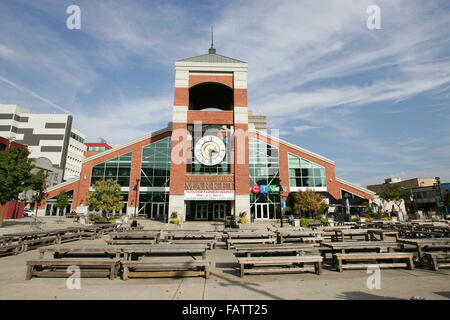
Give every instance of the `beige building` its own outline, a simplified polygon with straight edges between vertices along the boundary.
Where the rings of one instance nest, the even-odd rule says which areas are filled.
[[[368,185],[367,188],[368,189],[377,193],[378,194],[382,191],[386,184],[396,184],[401,186],[402,188],[409,189],[417,188],[422,187],[428,187],[433,186],[436,182],[435,178],[416,178],[405,180],[403,180],[399,178],[388,178],[390,179],[385,179],[385,183],[381,184],[372,185]]]

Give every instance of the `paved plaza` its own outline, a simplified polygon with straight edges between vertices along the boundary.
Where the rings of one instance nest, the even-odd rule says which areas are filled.
[[[308,273],[261,275],[250,275],[240,278],[238,274],[236,259],[232,250],[226,250],[224,244],[219,243],[216,249],[207,251],[207,258],[214,262],[209,280],[201,277],[132,279],[125,281],[120,279],[112,280],[106,278],[81,278],[81,289],[66,289],[66,278],[34,278],[29,281],[25,280],[27,260],[38,258],[38,250],[31,250],[15,256],[11,255],[0,257],[0,299],[160,299],[175,300],[192,299],[196,300],[221,299],[255,300],[262,299],[287,299],[291,300],[328,299],[409,299],[414,296],[420,296],[429,299],[450,299],[450,268],[434,271],[420,267],[413,270],[401,269],[391,269],[381,270],[381,289],[367,289],[367,279],[372,275],[363,270],[349,270],[339,273],[325,263],[322,275]],[[7,221],[5,227],[0,230],[0,234],[25,231],[30,231],[30,217],[16,221]],[[52,229],[77,225],[72,219],[41,218],[45,223],[40,226],[44,229]],[[103,239],[89,240],[81,240],[64,244],[68,246],[104,246],[107,235]],[[193,222],[184,224],[181,228],[188,229],[213,229],[217,227],[207,222]],[[174,226],[147,220],[140,220],[146,229],[174,228]],[[251,224],[264,229],[270,222]]]

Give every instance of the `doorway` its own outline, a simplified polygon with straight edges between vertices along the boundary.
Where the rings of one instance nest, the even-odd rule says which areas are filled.
[[[269,204],[267,203],[256,203],[255,206],[255,219],[264,220],[268,220],[269,218]]]

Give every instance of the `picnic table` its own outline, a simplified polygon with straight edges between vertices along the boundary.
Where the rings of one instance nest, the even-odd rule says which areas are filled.
[[[134,232],[112,232],[109,234],[112,240],[146,240],[150,239],[154,240],[158,243],[160,239],[160,232],[142,231],[136,231]]]
[[[376,236],[380,236],[380,240],[385,241],[387,236],[394,236],[397,241],[399,237],[399,232],[394,230],[380,229],[369,229],[367,230],[371,240],[378,240]]]
[[[322,235],[322,231],[315,230],[311,230],[309,231],[281,231],[277,232],[278,240],[280,244],[284,243],[286,241],[302,241],[300,242],[312,241],[316,240],[318,242],[322,240],[323,240]]]
[[[220,234],[216,232],[167,232],[165,237],[169,240],[178,240],[176,239],[183,240],[204,239],[216,239],[216,237]]]
[[[341,241],[342,243],[345,239],[345,237],[350,237],[352,240],[354,236],[364,236],[366,241],[370,240],[369,239],[369,236],[368,229],[344,229],[340,230],[335,230],[335,233],[333,237],[332,235],[332,240],[337,241]]]
[[[239,232],[227,232],[226,234],[226,238],[231,239],[246,239],[265,238],[271,238],[275,237],[275,233],[271,231],[241,231]]]
[[[45,258],[45,253],[52,253],[54,259],[59,258],[67,256],[74,257],[72,256],[83,257],[88,257],[102,255],[110,257],[120,258],[122,252],[120,247],[111,246],[103,247],[85,247],[87,246],[79,247],[57,246],[50,247],[39,248],[40,258],[41,259]]]
[[[333,253],[346,253],[350,251],[354,252],[371,250],[375,251],[380,252],[384,250],[391,251],[394,249],[401,248],[403,247],[401,243],[396,242],[392,241],[360,241],[356,242],[352,241],[350,242],[322,242],[321,245],[322,247],[329,248]]]
[[[398,239],[398,243],[414,245],[416,247],[418,255],[420,261],[424,262],[425,251],[430,248],[439,249],[443,249],[449,252],[450,248],[450,238],[429,238],[409,239],[405,239],[402,238]]]
[[[124,260],[138,260],[139,257],[151,255],[180,256],[191,256],[195,260],[194,256],[201,256],[203,260],[206,259],[207,244],[155,244],[153,245],[138,245],[120,246],[120,249],[124,257]]]
[[[310,244],[277,244],[273,245],[247,244],[235,244],[235,251],[236,249],[235,255],[243,254],[250,258],[254,254],[274,255],[283,254],[291,254],[293,253],[297,255],[302,255],[306,252],[309,252],[313,250],[314,246]]]

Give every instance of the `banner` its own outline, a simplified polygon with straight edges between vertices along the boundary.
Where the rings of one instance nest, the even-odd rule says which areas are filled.
[[[235,198],[234,194],[235,196],[234,190],[184,190],[185,200],[234,200]]]

